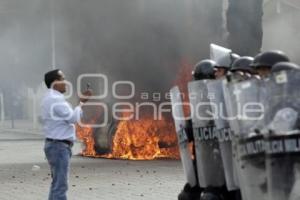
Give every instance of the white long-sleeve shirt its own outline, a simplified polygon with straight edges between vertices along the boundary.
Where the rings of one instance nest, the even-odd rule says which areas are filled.
[[[61,140],[65,140],[74,141],[76,140],[75,127],[75,123],[80,121],[81,116],[82,112],[81,106],[78,106],[73,110],[71,106],[65,99],[63,94],[53,89],[49,89],[45,95],[42,101],[42,116],[43,130],[46,138]]]

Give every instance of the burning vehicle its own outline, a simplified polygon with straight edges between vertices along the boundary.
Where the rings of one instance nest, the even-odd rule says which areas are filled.
[[[161,100],[155,99],[151,102],[141,101],[142,97],[134,97],[135,99],[128,102],[109,101],[109,103],[97,102],[93,102],[89,105],[83,107],[84,115],[82,123],[77,124],[77,137],[83,144],[82,156],[117,159],[144,160],[163,159],[180,159],[176,133],[171,112],[171,105],[168,93]],[[176,80],[177,85],[182,86],[182,90],[187,94],[187,89],[183,87],[187,81],[191,80],[191,66],[185,61],[177,73],[181,75]],[[189,108],[185,107],[185,113],[189,114]],[[185,102],[188,96],[183,94]]]
[[[122,113],[124,120],[116,120],[111,113],[106,123],[103,127],[98,124],[103,123],[104,115],[103,110],[95,109],[95,111],[100,113],[95,115],[92,119],[85,122],[87,124],[77,125],[77,136],[83,143],[85,147],[81,155],[85,156],[120,159],[143,160],[150,160],[158,158],[165,158],[178,159],[179,157],[177,144],[177,140],[173,124],[170,118],[164,116],[160,119],[153,119],[152,116],[145,114],[138,119],[124,119],[131,114],[129,113]]]

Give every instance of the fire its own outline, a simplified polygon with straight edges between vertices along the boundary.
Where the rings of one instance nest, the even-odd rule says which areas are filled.
[[[145,118],[141,120],[125,121],[121,121],[118,126],[115,137],[113,141],[113,150],[111,154],[107,155],[108,158],[116,158],[136,160],[150,160],[158,158],[179,158],[177,146],[177,141],[176,136],[173,131],[174,128],[172,123],[165,120],[154,120]]]
[[[90,125],[90,127],[82,127],[77,124],[76,127],[76,131],[78,139],[82,141],[85,145],[86,146],[82,153],[83,156],[96,156],[96,153],[94,148],[95,142],[93,136],[93,129]]]
[[[185,59],[184,58],[181,62],[181,66],[177,74],[177,77],[175,81],[174,85],[177,85],[182,93],[184,94],[183,97],[182,101],[185,103],[187,103],[189,102],[188,91],[188,87],[187,89],[188,82],[192,80],[192,74],[193,66]],[[185,116],[190,116],[190,107],[186,104],[184,104],[183,109]]]
[[[97,154],[94,147],[95,143],[93,135],[93,128],[89,127],[81,127],[77,124],[77,136],[86,146],[82,153],[85,156],[98,157],[119,159],[142,160],[151,160],[159,158],[179,159],[179,153],[177,145],[177,140],[174,128],[173,122],[169,121],[164,118],[160,120],[154,120],[150,118],[144,117],[143,119],[137,120],[124,120],[119,122],[113,139],[112,152],[108,154],[102,155]]]
[[[177,77],[174,85],[177,85],[183,95],[182,101],[185,103],[189,103],[188,88],[187,86],[188,84],[192,79],[192,74],[193,66],[189,63],[187,59],[183,59],[181,62],[181,66],[177,74]],[[184,104],[183,107],[183,109],[185,117],[189,117],[191,112],[190,107],[187,105],[189,104]],[[194,146],[192,142],[188,144],[189,150],[191,153],[193,160],[194,158],[193,152],[194,150]]]
[[[167,117],[163,117],[159,120],[155,120],[151,117],[144,116],[138,120],[125,120],[117,122],[117,127],[112,139],[111,152],[107,154],[99,154],[95,149],[95,130],[90,126],[81,127],[77,124],[77,137],[85,144],[86,148],[82,150],[82,155],[85,156],[120,159],[143,160],[150,160],[160,158],[164,158],[179,159],[179,152],[177,138],[175,131],[174,123],[171,116]],[[188,102],[187,82],[191,80],[192,76],[191,75],[192,66],[185,61],[183,61],[176,80],[175,84],[179,86],[181,91],[185,94],[183,100],[184,102]],[[185,115],[188,116],[190,112],[189,107],[184,107]],[[94,124],[97,120],[98,116],[94,117],[89,124]],[[124,117],[127,113],[123,113]],[[99,133],[103,135],[107,133]]]
[[[93,130],[92,126],[81,126],[78,124],[76,124],[76,132],[78,139],[82,141],[85,144],[85,148],[82,153],[83,156],[96,156],[96,153],[94,148],[95,144],[94,138],[93,135]],[[99,110],[97,110],[97,114],[90,122],[90,124],[95,124],[96,122],[96,120],[99,116]]]

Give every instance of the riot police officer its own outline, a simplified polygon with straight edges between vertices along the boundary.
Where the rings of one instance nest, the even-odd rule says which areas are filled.
[[[209,95],[215,95],[208,92],[208,84],[214,82],[215,75],[219,75],[219,78],[223,77],[230,68],[222,64],[221,65],[212,60],[204,60],[196,65],[194,73],[193,73],[195,81],[189,83],[189,87],[190,101],[194,108],[203,103],[205,105],[200,107],[194,112],[198,112],[199,116],[192,115],[193,124],[192,122],[195,148],[195,154],[197,169],[198,180],[204,191],[201,194],[201,200],[225,199],[229,199],[229,194],[226,189],[225,182],[224,168],[223,167],[216,130],[213,118],[207,120],[208,115],[202,119],[202,117],[206,115],[206,111],[211,109],[209,97]]]
[[[215,61],[207,59],[201,61],[195,65],[194,70],[192,73],[193,77],[195,81],[199,80],[208,79],[214,79],[215,77],[214,72],[215,74],[215,68],[217,65]]]
[[[271,72],[274,73],[281,71],[294,70],[299,70],[300,68],[300,66],[294,63],[288,62],[280,62],[276,64],[275,64],[272,68]]]
[[[237,149],[235,148],[236,144],[235,137],[233,133],[233,128],[231,120],[227,120],[220,116],[215,120],[217,128],[223,136],[225,132],[230,134],[230,141],[226,141],[222,140],[219,141],[222,157],[224,169],[226,177],[226,184],[228,191],[229,189],[228,196],[232,199],[242,199],[241,195],[238,177],[237,166]],[[227,75],[226,79],[220,80],[216,80],[214,84],[209,84],[209,88],[211,88],[211,91],[216,91],[215,100],[214,100],[222,109],[223,113],[219,115],[226,116],[230,118],[236,115],[232,113],[233,111],[228,109],[227,105],[232,103],[229,96],[227,87],[246,80],[250,79],[255,73],[255,71],[251,65],[253,61],[252,57],[245,56],[236,58],[234,62],[232,63],[230,71]],[[222,136],[221,139],[225,137]]]
[[[206,79],[213,79],[214,77],[214,68],[216,65],[215,61],[210,60],[206,59],[208,60],[203,60],[196,64],[192,73],[194,81],[196,81]],[[191,186],[191,184],[190,183],[186,183],[183,189],[179,195],[178,196],[178,200],[199,200],[201,194],[203,190],[200,185],[198,180],[197,180],[197,184],[195,186]],[[188,119],[185,123],[184,129],[189,142],[193,144],[193,155],[192,157],[196,158],[195,151],[195,142],[193,132],[192,121]],[[193,170],[195,170],[196,175],[196,179],[197,177],[197,164],[196,160],[193,160]]]
[[[232,165],[232,154],[228,151],[231,151],[231,145],[230,141],[219,143],[217,138],[211,138],[207,140],[200,141],[200,140],[197,134],[197,129],[194,127],[193,138],[195,146],[195,150],[201,148],[200,152],[194,152],[195,154],[197,169],[200,168],[197,172],[199,177],[199,183],[203,183],[204,188],[201,194],[201,200],[227,199],[230,200],[241,199],[239,191],[233,182],[232,173],[233,170]],[[196,92],[197,93],[202,93],[202,95],[215,95],[222,94],[221,89],[222,82],[221,78],[226,75],[229,69],[229,63],[221,62],[219,59],[219,64],[212,60],[203,60],[196,65],[193,74],[195,81],[201,81],[197,82],[189,83],[189,89],[190,93]],[[204,127],[207,131],[215,124],[215,118],[210,121],[202,120],[200,127]],[[223,69],[219,74],[220,80],[214,80],[218,69]],[[202,102],[199,98],[194,102],[198,102],[205,103],[205,97]],[[210,130],[216,134],[218,129],[214,128]],[[211,85],[216,86],[216,89],[209,90]],[[230,185],[225,185],[225,177],[224,173],[226,173],[226,182]],[[195,119],[194,125],[198,127],[197,123]],[[190,97],[192,105],[194,100]],[[206,152],[207,155],[203,155],[203,152]],[[226,170],[222,167],[226,165]],[[223,60],[228,60],[228,56],[227,59],[220,59]],[[192,123],[188,123],[189,125],[193,125]],[[213,94],[209,94],[210,91]],[[193,130],[190,127],[189,130]],[[227,190],[230,189],[230,192]]]
[[[268,106],[265,113],[266,133],[265,137],[266,149],[266,166],[268,185],[268,200],[296,200],[300,198],[299,188],[300,182],[299,176],[300,172],[300,161],[299,157],[300,153],[298,146],[300,137],[300,128],[299,124],[300,120],[299,116],[300,104],[299,100],[300,96],[298,86],[300,83],[299,79],[300,73],[300,67],[296,64],[288,62],[282,62],[275,64],[272,68],[272,72],[267,89],[269,93]]]
[[[214,74],[216,79],[218,79],[224,77],[230,69],[230,63],[225,63],[225,62],[221,60],[221,61],[218,62],[214,69],[215,69],[215,73]]]
[[[239,110],[236,105],[238,104],[235,98],[236,96],[234,90],[237,84],[241,84],[245,81],[250,79],[256,75],[255,69],[251,65],[253,61],[252,57],[244,56],[235,60],[232,65],[230,72],[227,76],[227,80],[223,81],[223,85],[222,90],[224,96],[226,115],[232,120],[228,120],[229,126],[231,131],[232,157],[232,162],[233,174],[233,181],[231,177],[231,188],[237,187],[230,192],[232,196],[231,199],[242,199],[240,189],[243,189],[243,183],[241,180],[241,172],[239,168],[238,140],[240,131],[239,129],[238,122],[236,116],[238,116]],[[223,126],[227,127],[226,120],[223,120]],[[229,150],[226,151],[229,152]]]
[[[263,52],[255,56],[252,66],[256,69],[257,72],[263,79],[271,73],[272,66],[280,62],[289,62],[290,60],[286,54],[284,52],[276,50],[271,50],[273,51],[269,51]]]
[[[230,71],[231,73],[229,77],[231,82],[232,81],[240,81],[248,79],[253,75],[256,73],[254,69],[251,65],[254,59],[251,57],[246,56],[236,59],[233,63]]]
[[[218,79],[222,78],[223,77],[229,72],[234,61],[238,59],[240,57],[239,55],[234,53],[231,53],[227,55],[229,56],[225,56],[220,58],[215,62],[217,63],[215,67],[215,78]]]
[[[280,62],[289,61],[289,59],[282,51],[269,51],[258,54],[255,58],[253,62],[250,66],[254,67],[256,71],[263,80],[253,79],[253,78],[234,84],[230,93],[233,94],[234,100],[237,104],[243,106],[252,104],[262,109],[258,112],[254,113],[247,113],[247,116],[241,115],[236,122],[237,127],[238,165],[239,177],[241,189],[244,197],[248,199],[251,198],[263,200],[267,200],[268,192],[267,187],[265,158],[264,139],[265,120],[263,115],[265,108],[269,106],[270,100],[266,99],[272,96],[266,86],[270,83],[270,75],[272,68],[275,64]],[[255,173],[257,177],[254,176]]]

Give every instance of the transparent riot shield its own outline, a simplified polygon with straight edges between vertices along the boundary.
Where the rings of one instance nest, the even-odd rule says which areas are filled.
[[[195,146],[197,166],[198,178],[199,182],[202,187],[219,187],[225,185],[224,169],[222,163],[221,156],[218,143],[217,134],[214,122],[214,114],[212,113],[211,104],[209,99],[209,95],[207,87],[208,80],[203,80],[201,81],[193,81],[188,84],[190,102],[191,104],[191,113],[193,126],[193,130],[195,141]]]
[[[233,82],[229,82],[225,80],[222,83],[222,92],[224,96],[225,105],[228,118],[228,122],[233,135],[239,135],[240,131],[239,125],[238,122],[238,108],[236,100],[238,100],[237,99],[234,93],[235,83]]]
[[[271,95],[267,98],[268,104],[265,123],[269,133],[265,136],[266,152],[266,164],[268,183],[268,198],[271,200],[296,200],[300,199],[300,133],[299,128],[300,94],[299,88],[300,82],[300,71],[281,71],[283,72],[276,73],[272,75],[268,84],[267,85],[267,89]]]
[[[222,83],[222,91],[224,95],[224,98],[226,110],[228,118],[229,127],[230,127],[232,135],[231,136],[232,150],[232,154],[234,170],[234,181],[239,187],[241,191],[242,197],[243,200],[246,200],[244,189],[244,187],[239,186],[241,185],[245,185],[243,182],[243,177],[242,175],[240,158],[238,150],[238,146],[239,136],[240,130],[238,122],[238,108],[235,96],[233,90],[234,92],[234,85],[237,81],[230,81],[224,80]]]
[[[224,81],[228,81],[225,79],[219,79],[221,80],[210,81],[207,85],[208,89],[208,93],[212,96],[210,100],[212,104],[212,112],[216,114],[214,121],[215,121],[216,129],[218,132],[219,146],[223,163],[226,182],[227,190],[231,191],[239,189],[237,180],[234,176],[235,171],[233,163],[232,146],[231,138],[232,132],[229,124],[227,110],[226,110],[223,88]]]
[[[185,119],[183,109],[183,104],[180,91],[178,87],[173,87],[170,91],[171,100],[172,106],[172,114],[174,119],[177,136],[178,137],[179,147],[181,160],[183,167],[184,173],[186,177],[187,182],[189,183],[191,187],[193,187],[197,185],[197,178],[195,168],[192,157],[192,155],[188,147],[188,140],[184,127],[185,123]]]
[[[246,199],[258,199],[263,200],[267,199],[267,184],[265,162],[265,150],[263,132],[264,123],[265,97],[266,99],[265,81],[254,79],[253,78],[246,81],[233,84],[230,90],[234,103],[236,103],[235,108],[236,114],[236,123],[237,129],[235,133],[235,140],[234,144],[236,145],[238,157],[238,169],[237,169],[240,181],[240,185],[242,196]]]
[[[230,66],[232,62],[231,53],[232,55],[232,50],[215,44],[210,44],[210,59],[211,59],[217,62],[219,65],[224,66]]]

